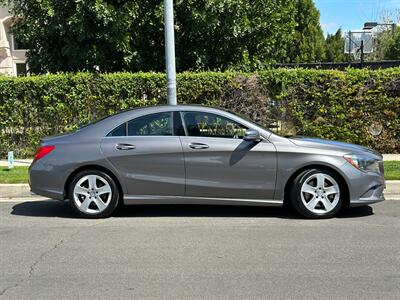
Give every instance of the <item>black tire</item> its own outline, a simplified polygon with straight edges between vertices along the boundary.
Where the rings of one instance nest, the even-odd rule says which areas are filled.
[[[119,202],[120,197],[118,188],[114,180],[106,173],[101,171],[95,170],[84,170],[86,171],[79,172],[74,178],[69,186],[68,191],[69,201],[72,208],[79,216],[92,219],[105,218],[111,216],[117,207]],[[100,177],[106,181],[109,185],[111,189],[111,196],[107,207],[103,211],[96,213],[95,212],[91,213],[86,213],[79,209],[78,205],[75,200],[74,195],[74,189],[76,184],[84,177],[89,175],[95,175]]]
[[[294,180],[291,188],[289,194],[290,202],[295,210],[304,217],[314,219],[319,219],[332,218],[341,210],[343,206],[343,202],[344,194],[345,190],[341,181],[336,174],[323,169],[310,169],[304,171],[297,176]],[[339,189],[338,201],[336,205],[332,210],[325,212],[316,212],[310,211],[303,202],[302,195],[302,187],[304,183],[316,174],[325,174],[325,176],[329,176],[335,180]],[[317,204],[316,208],[321,207],[321,211],[326,208],[323,206],[322,200]],[[305,198],[307,194],[303,194],[303,198]],[[327,196],[324,195],[324,202]],[[315,197],[319,198],[316,196],[318,191],[316,191]],[[336,203],[337,199],[336,201],[329,201],[331,202]],[[310,195],[309,197],[314,197]]]

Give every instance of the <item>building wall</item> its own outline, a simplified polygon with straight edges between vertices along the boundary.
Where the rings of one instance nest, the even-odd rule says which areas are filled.
[[[26,50],[22,49],[15,49],[16,47],[13,35],[10,32],[10,25],[12,27],[13,19],[9,12],[7,7],[0,6],[0,73],[11,76],[16,76],[25,75],[27,70],[26,63]]]

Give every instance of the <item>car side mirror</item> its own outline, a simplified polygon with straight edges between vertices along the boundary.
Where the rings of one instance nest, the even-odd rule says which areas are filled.
[[[246,141],[261,141],[262,137],[261,139],[260,133],[256,130],[249,129],[247,130],[246,131],[243,139]]]

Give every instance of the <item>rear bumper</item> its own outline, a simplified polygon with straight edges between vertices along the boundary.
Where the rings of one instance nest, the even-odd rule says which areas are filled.
[[[30,190],[31,194],[34,195],[38,195],[54,199],[59,200],[65,200],[65,198],[62,192],[58,191],[51,190],[39,189],[33,188],[31,185]]]
[[[37,162],[33,162],[29,168],[29,182],[31,194],[33,194],[51,198],[59,200],[64,200],[65,198],[63,186],[63,179],[60,172],[54,172],[53,166],[44,164],[40,161],[35,161]]]

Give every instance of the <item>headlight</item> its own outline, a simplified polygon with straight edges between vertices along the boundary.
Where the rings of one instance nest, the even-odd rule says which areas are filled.
[[[345,160],[358,169],[365,172],[373,172],[380,173],[379,162],[378,160],[368,158],[353,154],[349,154],[344,156]]]

